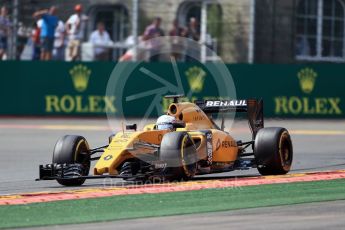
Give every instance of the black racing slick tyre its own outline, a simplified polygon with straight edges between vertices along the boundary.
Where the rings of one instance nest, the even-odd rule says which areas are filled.
[[[289,172],[292,164],[293,156],[293,148],[291,138],[288,131],[284,128],[276,127],[270,128],[264,128],[260,130],[257,134],[255,139],[254,150],[255,159],[259,173],[262,175],[281,175],[285,174]]]
[[[187,180],[191,178],[195,175],[197,168],[197,155],[196,148],[192,139],[186,132],[171,132],[173,133],[168,133],[163,136],[159,153],[160,161],[165,162],[166,166],[163,171],[163,175],[164,179],[170,181],[179,180]]]
[[[90,155],[89,146],[85,138],[81,136],[71,135],[67,135],[60,138],[57,142],[54,149],[53,156],[53,164],[73,164],[77,163],[82,164],[85,170],[82,176],[87,176],[89,172],[90,166]],[[78,186],[82,185],[85,181],[85,179],[57,179],[57,182],[62,185],[69,186]]]

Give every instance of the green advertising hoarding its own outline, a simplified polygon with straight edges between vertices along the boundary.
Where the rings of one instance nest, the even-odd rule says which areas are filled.
[[[0,62],[1,76],[1,86],[0,91],[2,103],[0,110],[0,115],[30,115],[39,116],[43,115],[64,116],[70,115],[74,116],[95,115],[100,115],[104,114],[105,106],[110,104],[109,100],[114,100],[110,98],[104,98],[106,85],[110,74],[115,64],[103,63],[87,63],[47,62]]]
[[[325,64],[315,64],[311,65],[268,65],[240,66],[229,66],[235,79],[239,97],[262,97],[265,102],[265,111],[266,116],[275,117],[302,118],[344,118],[345,106],[345,65]]]
[[[103,116],[107,113],[116,114],[123,110],[125,115],[139,117],[144,115],[148,108],[153,107],[149,115],[155,116],[163,111],[169,101],[161,100],[164,94],[184,93],[194,99],[211,98],[224,95],[219,95],[219,76],[206,65],[198,63],[179,63],[176,67],[171,63],[119,63],[119,65],[126,65],[121,73],[114,71],[115,63],[99,62],[87,62],[83,63],[67,62],[0,62],[1,78],[0,90],[1,100],[0,115],[7,116],[16,115],[29,116]],[[300,118],[345,118],[345,65],[341,64],[275,65],[258,65],[232,64],[226,66],[232,77],[235,89],[230,86],[232,91],[236,90],[237,98],[264,98],[265,117]],[[115,90],[113,94],[106,94],[109,77],[118,78],[120,88]],[[160,106],[152,107],[152,103],[158,98]],[[120,109],[118,101],[122,101]]]

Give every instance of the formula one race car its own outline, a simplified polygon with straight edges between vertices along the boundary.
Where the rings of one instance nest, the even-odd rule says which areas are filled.
[[[126,180],[152,180],[159,178],[165,181],[185,180],[192,179],[195,175],[216,173],[255,168],[263,175],[275,175],[288,173],[292,164],[293,152],[292,142],[288,131],[284,128],[264,128],[263,109],[263,100],[212,100],[189,102],[178,102],[180,95],[166,97],[173,98],[174,102],[168,107],[167,116],[173,119],[165,123],[146,125],[141,131],[137,131],[136,125],[127,125],[125,130],[109,137],[109,144],[95,149],[90,149],[88,143],[84,137],[67,135],[59,139],[54,148],[52,164],[40,165],[40,170],[39,180],[55,180],[62,185],[71,186],[82,185],[86,179],[105,178],[122,178]],[[235,140],[229,132],[224,131],[224,115],[219,128],[211,117],[215,114],[223,114],[233,112],[247,112],[249,124],[252,134],[252,140],[247,141]],[[89,176],[90,162],[97,160],[92,176]],[[97,157],[93,156],[98,153],[102,154]]]

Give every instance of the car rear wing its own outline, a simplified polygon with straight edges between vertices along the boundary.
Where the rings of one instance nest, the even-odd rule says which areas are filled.
[[[263,104],[263,99],[258,100],[254,99],[248,99],[246,100],[199,100],[194,102],[197,106],[201,108],[206,114],[223,113],[239,112],[243,112],[247,113],[249,125],[253,135],[253,140],[260,129],[264,127]]]

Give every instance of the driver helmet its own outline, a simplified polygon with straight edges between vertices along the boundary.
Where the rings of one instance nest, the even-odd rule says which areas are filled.
[[[173,127],[173,123],[176,122],[176,118],[172,116],[168,115],[164,115],[160,116],[157,120],[156,125],[158,130],[171,130],[175,129]]]

